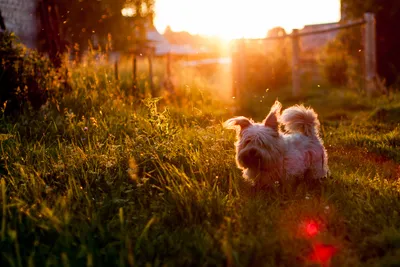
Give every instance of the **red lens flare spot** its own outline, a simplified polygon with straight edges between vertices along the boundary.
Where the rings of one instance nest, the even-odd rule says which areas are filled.
[[[309,261],[313,262],[318,263],[324,266],[329,266],[330,261],[335,254],[337,253],[338,249],[338,248],[332,245],[318,244],[316,244],[313,248],[313,249],[312,253],[308,256]]]
[[[320,231],[320,225],[314,220],[310,220],[305,222],[302,224],[302,231],[304,235],[311,238],[317,235]]]

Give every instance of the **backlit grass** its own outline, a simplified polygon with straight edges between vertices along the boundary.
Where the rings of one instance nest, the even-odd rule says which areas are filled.
[[[400,259],[400,184],[399,119],[390,115],[399,99],[397,94],[368,101],[357,92],[318,87],[312,90],[300,101],[287,97],[288,92],[271,90],[265,94],[262,103],[257,98],[253,113],[254,119],[263,119],[271,104],[278,96],[284,107],[301,102],[311,105],[319,114],[322,125],[322,136],[328,151],[332,177],[317,185],[306,183],[284,191],[279,184],[267,192],[254,192],[243,183],[234,160],[234,132],[222,128],[222,122],[234,115],[250,115],[233,113],[236,99],[228,103],[214,98],[205,80],[178,84],[175,97],[137,99],[131,96],[124,85],[129,85],[128,75],[119,82],[114,79],[112,67],[100,66],[74,69],[71,74],[71,92],[51,101],[37,113],[28,112],[17,118],[1,120],[0,182],[1,218],[1,266],[274,266],[395,266]]]

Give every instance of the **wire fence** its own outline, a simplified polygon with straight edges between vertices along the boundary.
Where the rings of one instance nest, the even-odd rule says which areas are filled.
[[[332,63],[324,55],[323,51],[327,44],[335,40],[339,32],[354,29],[359,31],[359,44],[352,63],[345,58],[341,58],[346,65],[352,64],[353,76],[361,82],[357,85],[363,88],[370,96],[377,88],[376,59],[376,35],[375,16],[371,13],[366,13],[363,18],[356,20],[331,24],[310,25],[301,30],[294,29],[292,33],[279,36],[272,36],[267,38],[249,39],[241,39],[235,40],[232,55],[232,83],[233,96],[238,97],[249,92],[249,87],[256,85],[257,75],[268,79],[269,84],[279,85],[279,79],[284,79],[291,76],[292,84],[292,93],[295,97],[302,94],[301,82],[309,80],[316,82],[326,79],[321,72],[321,65]],[[336,70],[332,68],[330,74],[327,67],[324,74],[334,76]],[[341,47],[336,47],[339,54]]]

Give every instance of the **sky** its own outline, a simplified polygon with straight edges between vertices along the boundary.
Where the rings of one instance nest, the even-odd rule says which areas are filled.
[[[278,26],[283,27],[289,33],[295,28],[302,28],[304,25],[333,22],[337,22],[340,18],[340,0],[156,0],[155,12],[156,10],[155,26],[162,34],[168,24],[175,31],[187,31],[193,34],[199,34],[213,36],[217,36],[228,39],[245,37],[250,38],[265,37],[268,29]]]

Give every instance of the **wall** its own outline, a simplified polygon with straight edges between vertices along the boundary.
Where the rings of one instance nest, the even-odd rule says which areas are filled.
[[[17,36],[21,39],[21,41],[29,47],[33,49],[36,45],[37,28],[39,24],[36,15],[36,8],[37,0],[0,0],[0,9],[2,13],[7,30],[15,32]]]
[[[337,30],[333,31],[319,34],[305,36],[300,38],[301,45],[302,51],[307,52],[314,52],[320,49],[330,41],[334,40],[336,37],[339,31]],[[300,33],[310,32],[324,30],[328,30],[335,27],[339,26],[339,23],[327,23],[325,24],[306,25],[302,30],[301,28]]]

